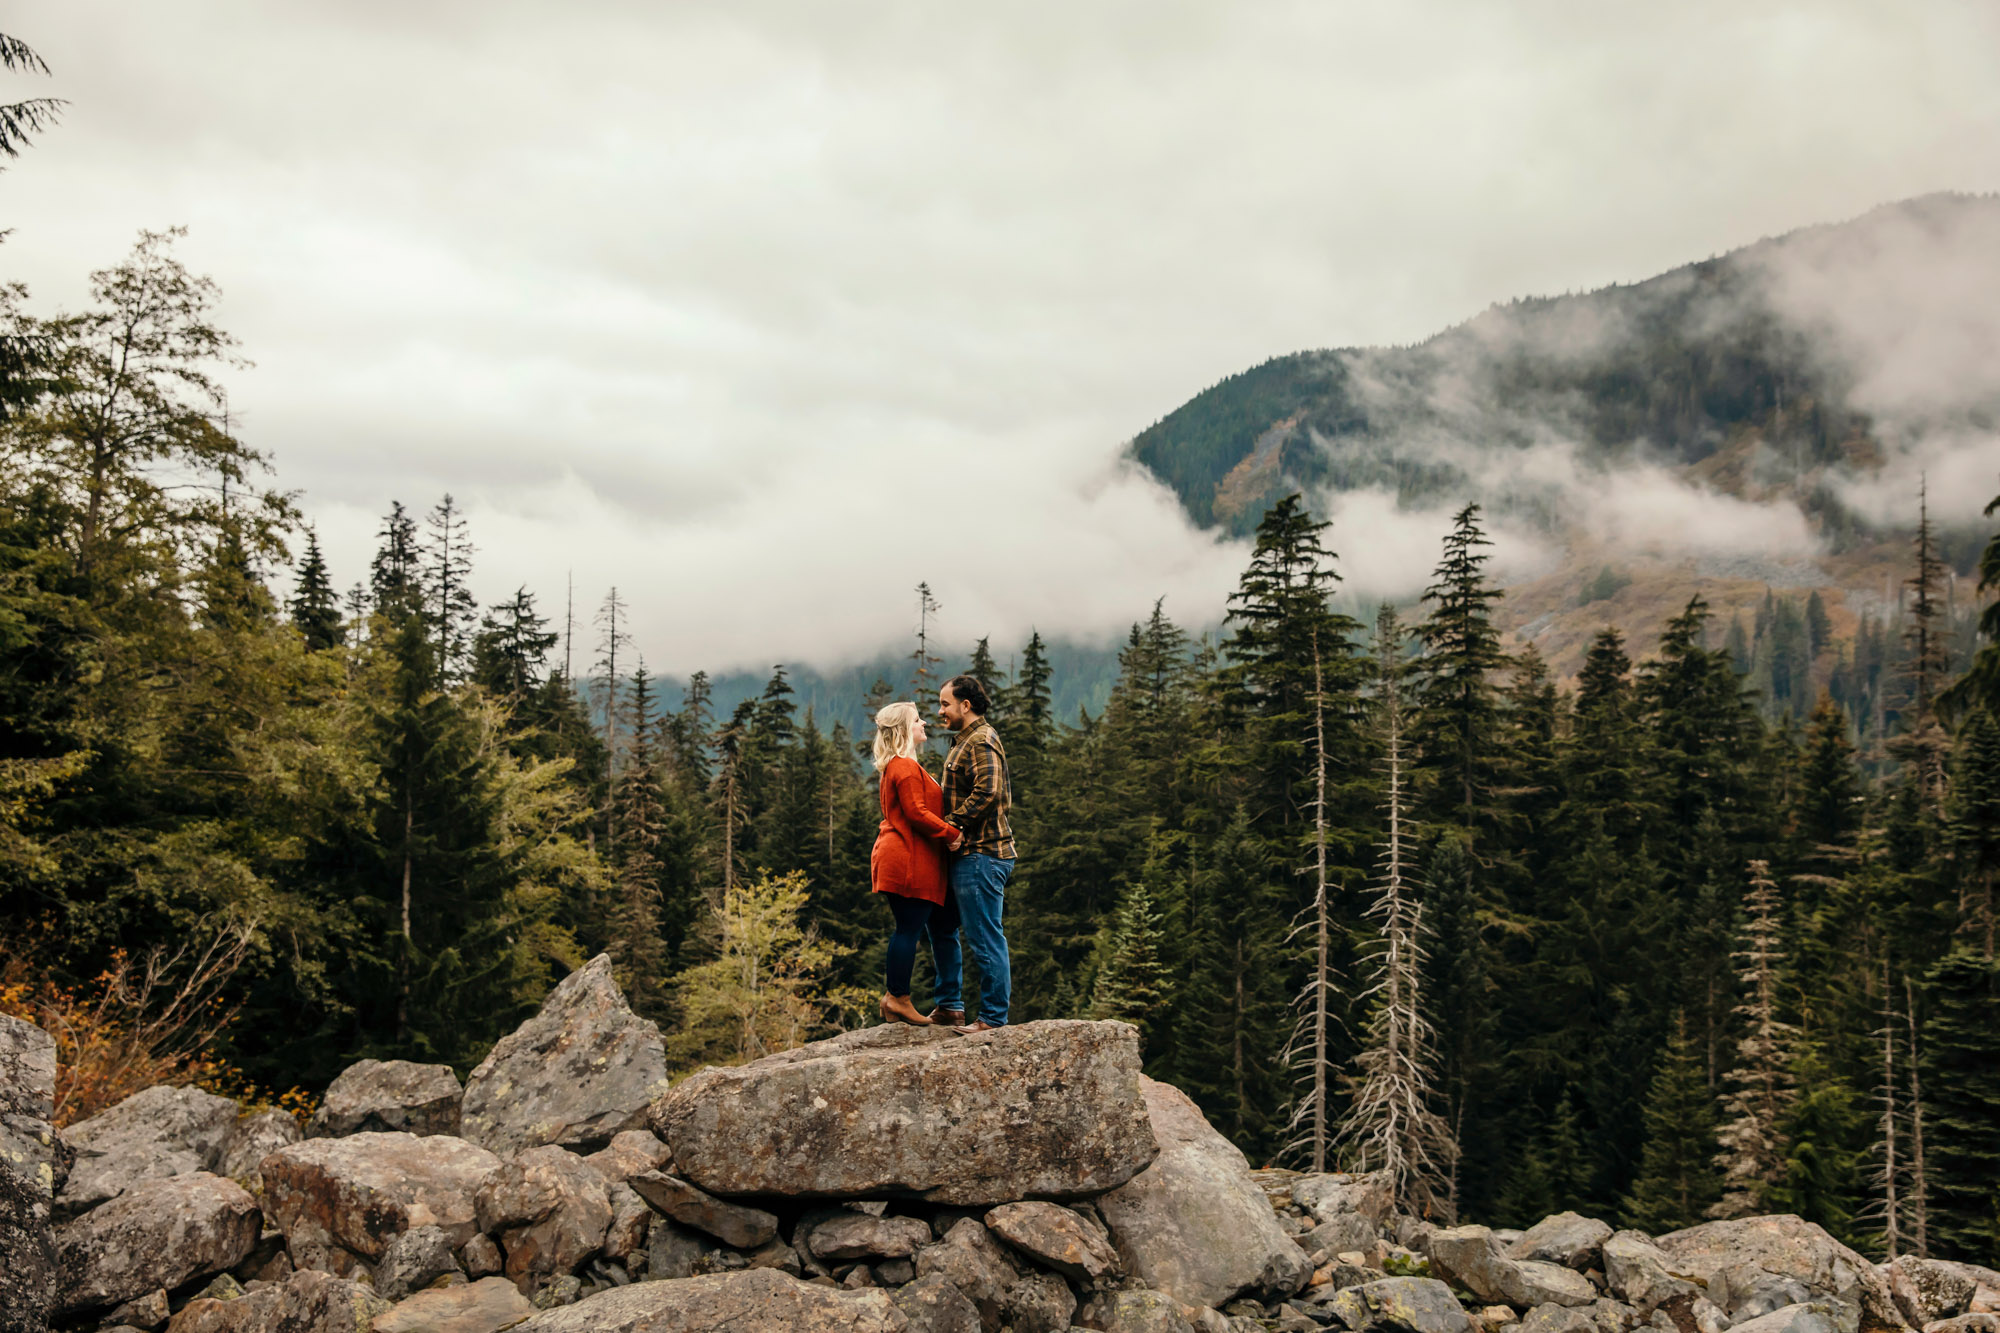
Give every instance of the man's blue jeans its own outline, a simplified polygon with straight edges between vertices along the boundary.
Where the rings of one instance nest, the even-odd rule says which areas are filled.
[[[1011,990],[1010,956],[1003,928],[1005,890],[1015,862],[982,854],[968,854],[952,858],[949,871],[950,891],[946,904],[933,914],[927,927],[936,971],[933,991],[936,1008],[962,1009],[963,959],[960,944],[960,930],[979,964],[981,985],[977,1019],[995,1027],[1007,1024]]]

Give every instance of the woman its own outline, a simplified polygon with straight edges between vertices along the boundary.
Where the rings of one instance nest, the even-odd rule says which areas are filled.
[[[946,901],[945,851],[959,842],[961,832],[940,818],[941,788],[915,758],[926,739],[925,723],[913,702],[894,702],[877,712],[873,756],[880,777],[879,798],[883,817],[871,858],[872,890],[885,896],[894,916],[894,930],[887,949],[887,990],[879,1006],[883,1020],[928,1026],[931,1020],[918,1012],[911,1001],[911,979],[918,940],[925,934],[932,912]]]

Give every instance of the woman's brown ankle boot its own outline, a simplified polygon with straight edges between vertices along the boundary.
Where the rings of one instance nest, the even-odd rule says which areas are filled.
[[[917,1011],[909,996],[897,996],[886,994],[881,998],[880,1013],[884,1021],[896,1021],[918,1026],[931,1026],[931,1020]]]

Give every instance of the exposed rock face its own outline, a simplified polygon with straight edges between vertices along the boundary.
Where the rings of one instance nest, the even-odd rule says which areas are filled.
[[[342,1071],[329,1086],[307,1129],[307,1137],[339,1137],[361,1132],[404,1132],[419,1135],[458,1135],[462,1089],[450,1066],[397,1060],[383,1061],[364,1059]]]
[[[672,1154],[665,1144],[648,1130],[633,1130],[617,1133],[607,1147],[589,1155],[584,1159],[609,1179],[626,1184],[635,1176],[652,1170],[672,1175]]]
[[[1751,1263],[1770,1273],[1799,1281],[1815,1296],[1831,1296],[1859,1308],[1861,1329],[1902,1329],[1906,1324],[1887,1286],[1867,1260],[1836,1241],[1821,1228],[1790,1214],[1709,1223],[1660,1236],[1655,1242],[1676,1275],[1705,1283],[1721,1270]]]
[[[371,1333],[499,1333],[535,1315],[535,1308],[506,1278],[490,1277],[471,1284],[421,1291],[399,1302],[394,1309],[374,1318]]]
[[[849,1212],[826,1220],[813,1228],[808,1239],[808,1247],[813,1257],[829,1263],[906,1258],[932,1239],[930,1226],[920,1219],[908,1217],[878,1218],[866,1214]]]
[[[1075,1211],[1052,1203],[1033,1201],[998,1206],[987,1213],[984,1224],[996,1236],[1041,1264],[1079,1283],[1093,1285],[1119,1268],[1118,1255],[1101,1226]]]
[[[1926,1263],[1943,1269],[1973,1283],[1976,1290],[1968,1310],[1972,1313],[2000,1313],[2000,1272],[1992,1268],[1959,1261],[1928,1260]]]
[[[141,1091],[92,1118],[72,1126],[62,1135],[78,1155],[71,1174],[55,1204],[58,1221],[76,1217],[106,1202],[141,1181],[187,1173],[215,1171],[235,1129],[239,1109],[233,1101],[195,1089],[160,1085]]]
[[[1584,1307],[1597,1299],[1597,1291],[1585,1277],[1560,1265],[1532,1260],[1514,1260],[1503,1257],[1490,1229],[1480,1225],[1436,1230],[1429,1239],[1429,1256],[1436,1276],[1465,1288],[1481,1299],[1527,1310],[1542,1303]]]
[[[428,1225],[412,1228],[390,1239],[374,1269],[373,1284],[377,1293],[387,1300],[398,1301],[429,1286],[439,1279],[462,1271],[453,1253],[450,1237],[440,1228]]]
[[[909,1323],[884,1290],[846,1291],[805,1283],[772,1269],[760,1268],[696,1277],[680,1281],[642,1283],[603,1292],[567,1307],[542,1313],[517,1328],[522,1333],[768,1333],[907,1333]]]
[[[1322,1253],[1332,1257],[1347,1252],[1369,1252],[1382,1242],[1374,1226],[1365,1215],[1357,1213],[1338,1214],[1296,1239],[1297,1243],[1310,1256]]]
[[[1077,1306],[1076,1298],[1063,1278],[1052,1273],[1034,1272],[1022,1276],[1009,1291],[1003,1303],[1007,1327],[1015,1333],[1067,1333]]]
[[[1507,1249],[1506,1258],[1519,1261],[1541,1261],[1555,1263],[1579,1272],[1585,1272],[1601,1264],[1603,1244],[1614,1233],[1610,1226],[1596,1219],[1585,1218],[1573,1212],[1564,1212],[1544,1219],[1532,1227]]]
[[[984,1333],[998,1333],[1006,1313],[1006,1298],[1020,1276],[1005,1252],[981,1223],[969,1218],[959,1220],[942,1241],[919,1250],[915,1261],[919,1278],[939,1277],[958,1289],[975,1306]]]
[[[1619,1231],[1605,1241],[1602,1248],[1607,1285],[1614,1294],[1647,1316],[1669,1300],[1697,1295],[1697,1287],[1669,1272],[1666,1255],[1645,1234],[1634,1231]]]
[[[443,1136],[418,1137],[407,1133],[364,1133],[345,1138],[307,1140],[270,1156],[263,1164],[266,1208],[273,1222],[284,1232],[294,1264],[350,1276],[359,1269],[358,1260],[375,1261],[392,1237],[415,1226],[433,1225],[445,1230],[455,1247],[469,1241],[476,1229],[476,1190],[501,1163],[496,1155],[459,1139]]]
[[[57,1055],[52,1037],[33,1024],[0,1014],[0,1333],[43,1333],[57,1289],[57,1252],[51,1227],[53,1198],[67,1178],[72,1153],[51,1126]]]
[[[1345,1328],[1358,1331],[1385,1324],[1414,1333],[1471,1333],[1471,1322],[1444,1281],[1426,1278],[1393,1277],[1342,1290],[1328,1304],[1336,1318]]]
[[[234,1127],[221,1154],[216,1173],[236,1180],[254,1192],[261,1191],[261,1162],[270,1154],[300,1141],[303,1136],[296,1119],[288,1113],[276,1109],[242,1118]]]
[[[262,1223],[256,1201],[235,1182],[203,1172],[140,1181],[111,1201],[63,1227],[59,1233],[60,1275],[59,1310],[69,1312],[108,1307],[232,1267],[250,1254],[258,1241]]]
[[[498,1236],[506,1258],[505,1273],[532,1294],[550,1279],[572,1273],[601,1247],[613,1218],[608,1185],[601,1174],[580,1157],[560,1147],[544,1146],[525,1150],[492,1172],[478,1188],[475,1202],[479,1230]]]
[[[679,1178],[656,1172],[646,1172],[631,1178],[629,1184],[643,1198],[665,1216],[716,1237],[727,1244],[741,1248],[753,1248],[769,1241],[777,1235],[777,1218],[769,1212],[724,1202]]]
[[[168,1333],[323,1333],[369,1330],[372,1320],[389,1312],[392,1306],[365,1285],[318,1271],[300,1271],[282,1281],[231,1300],[199,1298],[189,1302],[168,1326]]]
[[[1124,1184],[1150,1161],[1156,1151],[1139,1091],[1139,1055],[1136,1029],[1111,1022],[1046,1021],[961,1037],[946,1030],[890,1025],[856,1031],[734,1068],[702,1070],[668,1092],[651,1109],[653,1128],[671,1147],[680,1174],[712,1193],[777,1195],[798,1198],[911,1196],[941,1203],[985,1206],[1036,1197],[1072,1198]]]
[[[1748,1333],[1840,1333],[1840,1314],[1829,1301],[1818,1301],[1791,1305],[1733,1326]]]
[[[550,1143],[586,1152],[605,1146],[621,1131],[645,1128],[647,1104],[667,1087],[663,1040],[656,1025],[633,1014],[613,980],[609,955],[600,955],[557,985],[538,1015],[500,1041],[466,1081],[459,1132],[468,1140],[503,1155]]]
[[[1312,1213],[1316,1221],[1323,1224],[1342,1214],[1358,1214],[1368,1219],[1379,1229],[1390,1214],[1394,1202],[1390,1178],[1384,1171],[1363,1174],[1329,1173],[1302,1176],[1291,1182],[1291,1198]]]
[[[910,1333],[980,1333],[981,1325],[978,1311],[967,1297],[942,1276],[934,1275],[917,1278],[893,1293],[892,1301],[908,1322]]]
[[[1311,1275],[1310,1260],[1279,1224],[1266,1198],[1251,1177],[1244,1154],[1206,1123],[1195,1103],[1173,1087],[1142,1078],[1145,1104],[1160,1146],[1159,1157],[1130,1182],[1103,1195],[1096,1203],[1129,1274],[1188,1305],[1218,1307],[1241,1294],[1260,1299],[1287,1297],[1300,1289]]]

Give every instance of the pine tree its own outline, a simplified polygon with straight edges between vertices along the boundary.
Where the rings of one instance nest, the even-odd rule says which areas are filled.
[[[663,931],[662,848],[669,818],[662,782],[659,724],[655,717],[655,687],[642,659],[632,676],[630,693],[633,728],[614,819],[622,834],[614,868],[614,896],[607,942],[621,986],[636,1013],[657,1021],[670,1017],[667,988],[670,947]]]
[[[482,620],[480,630],[473,640],[470,679],[493,695],[519,705],[533,694],[545,676],[548,654],[560,636],[546,628],[546,622],[537,612],[533,595],[524,586],[508,601],[491,606]]]
[[[405,616],[421,616],[424,610],[424,596],[415,521],[408,516],[400,502],[394,502],[379,537],[380,544],[371,565],[370,600],[375,613],[393,619]]]
[[[1947,570],[1936,554],[1934,533],[1927,515],[1927,485],[1920,488],[1919,522],[1914,542],[1916,571],[1905,583],[1911,594],[1907,607],[1908,623],[1904,635],[1907,657],[1902,671],[1908,683],[1908,705],[1900,719],[1900,735],[1893,739],[1889,750],[1906,764],[1930,809],[1942,815],[1946,781],[1945,758],[1950,743],[1937,712],[1937,697],[1946,686],[1950,668],[1949,633],[1941,622],[1947,612],[1942,599]]]
[[[1448,1202],[1456,1148],[1450,1128],[1431,1107],[1436,1065],[1433,1028],[1425,1016],[1423,989],[1424,924],[1405,826],[1401,699],[1398,680],[1403,632],[1392,607],[1384,603],[1378,614],[1375,652],[1379,671],[1377,700],[1385,752],[1387,830],[1375,898],[1367,913],[1376,926],[1376,937],[1363,955],[1368,983],[1357,998],[1370,1006],[1363,1046],[1355,1058],[1352,1102],[1340,1129],[1340,1138],[1358,1170],[1387,1170],[1398,1209],[1420,1216],[1432,1215]],[[1326,950],[1323,914],[1320,950],[1323,969]]]
[[[935,698],[943,682],[938,672],[943,660],[933,648],[934,629],[933,624],[940,609],[926,580],[916,586],[918,621],[915,631],[915,647],[910,655],[911,667],[910,685],[911,695],[921,711]]]
[[[446,679],[461,679],[469,666],[474,628],[479,612],[469,584],[475,549],[469,538],[467,521],[448,492],[427,517],[428,538],[423,553],[423,585],[427,601],[426,614],[435,637],[440,668]]]
[[[1008,729],[1005,737],[1010,759],[1010,775],[1018,801],[1031,806],[1040,789],[1046,755],[1054,737],[1051,689],[1052,673],[1041,636],[1035,631],[1022,653],[1020,672],[1007,694]]]
[[[315,532],[308,529],[306,553],[301,565],[297,585],[289,605],[292,622],[304,638],[308,651],[321,651],[340,646],[345,642],[339,600],[332,588],[327,568]]]
[[[1787,1147],[1781,1126],[1797,1095],[1791,1071],[1794,1028],[1778,1017],[1778,999],[1785,959],[1781,940],[1780,897],[1766,862],[1752,861],[1744,908],[1747,919],[1735,953],[1745,997],[1735,1010],[1746,1030],[1738,1045],[1738,1062],[1728,1075],[1729,1090],[1722,1102],[1724,1120],[1717,1137],[1722,1150],[1715,1163],[1723,1169],[1724,1197],[1710,1210],[1713,1217],[1730,1218],[1765,1213],[1770,1192],[1783,1181]]]
[[[1297,1002],[1299,1013],[1288,1055],[1307,1091],[1296,1103],[1291,1118],[1292,1150],[1307,1155],[1313,1172],[1325,1172],[1335,1130],[1329,1102],[1330,1044],[1337,979],[1332,951],[1333,905],[1329,899],[1326,703],[1322,657],[1316,640],[1314,644],[1315,689],[1312,701],[1314,782],[1311,868],[1314,890],[1304,927],[1310,929],[1313,951],[1306,982]],[[1401,782],[1400,703],[1394,695],[1395,666],[1382,668],[1389,788],[1388,807],[1389,834],[1385,856],[1389,895],[1399,894],[1405,853],[1402,826],[1404,812]],[[1398,646],[1393,609],[1385,604],[1378,622],[1378,656],[1388,663]],[[1372,1124],[1357,1131],[1365,1138]]]
[[[1171,982],[1162,960],[1164,944],[1161,918],[1145,876],[1134,879],[1120,898],[1117,915],[1109,937],[1104,961],[1097,973],[1088,1012],[1094,1019],[1119,1019],[1140,1027],[1143,1041],[1149,1042],[1171,999]]]
[[[1474,864],[1461,835],[1448,832],[1437,840],[1424,873],[1433,942],[1424,981],[1437,1040],[1439,1088],[1452,1141],[1458,1145],[1457,1168],[1468,1162],[1496,1162],[1500,1152],[1475,1152],[1488,1146],[1483,1127],[1486,1108],[1479,1093],[1489,1090],[1489,1073],[1492,1062],[1493,992],[1488,946],[1483,934],[1477,895],[1473,882]],[[1468,1213],[1469,1205],[1490,1197],[1490,1180],[1465,1181],[1461,1169],[1452,1170],[1442,1213],[1448,1221]]]
[[[1925,977],[1926,1015],[1923,1023],[1926,1148],[1929,1242],[1936,1257],[1982,1263],[2000,1253],[2000,1193],[1993,1185],[2000,1177],[2000,1119],[1993,1111],[2000,1103],[2000,964],[1962,945],[1932,967]]]
[[[1425,767],[1436,777],[1435,807],[1440,818],[1451,820],[1478,839],[1493,824],[1500,706],[1495,676],[1507,663],[1491,611],[1503,594],[1486,577],[1484,548],[1490,545],[1478,521],[1480,506],[1469,503],[1455,515],[1442,558],[1422,599],[1432,610],[1417,629],[1426,651],[1417,668],[1418,743]]]
[[[1994,884],[1996,870],[2000,870],[2000,724],[1983,704],[1975,703],[1965,714],[1954,744],[1951,768],[1952,784],[1946,807],[1945,836],[1956,857],[1960,890],[1957,914],[1958,930],[1989,961],[1995,956],[1996,912]]]
[[[989,696],[990,706],[988,716],[997,726],[1004,726],[1007,719],[1005,708],[1008,696],[1008,683],[992,655],[987,637],[981,637],[977,642],[967,668],[968,673],[981,682]]]
[[[1690,1033],[1685,1014],[1680,1014],[1648,1091],[1643,1114],[1646,1138],[1640,1170],[1621,1206],[1624,1225],[1656,1235],[1695,1224],[1707,1216],[1719,1197],[1721,1185],[1712,1163],[1716,1127],[1713,1096],[1704,1071],[1700,1047]]]

